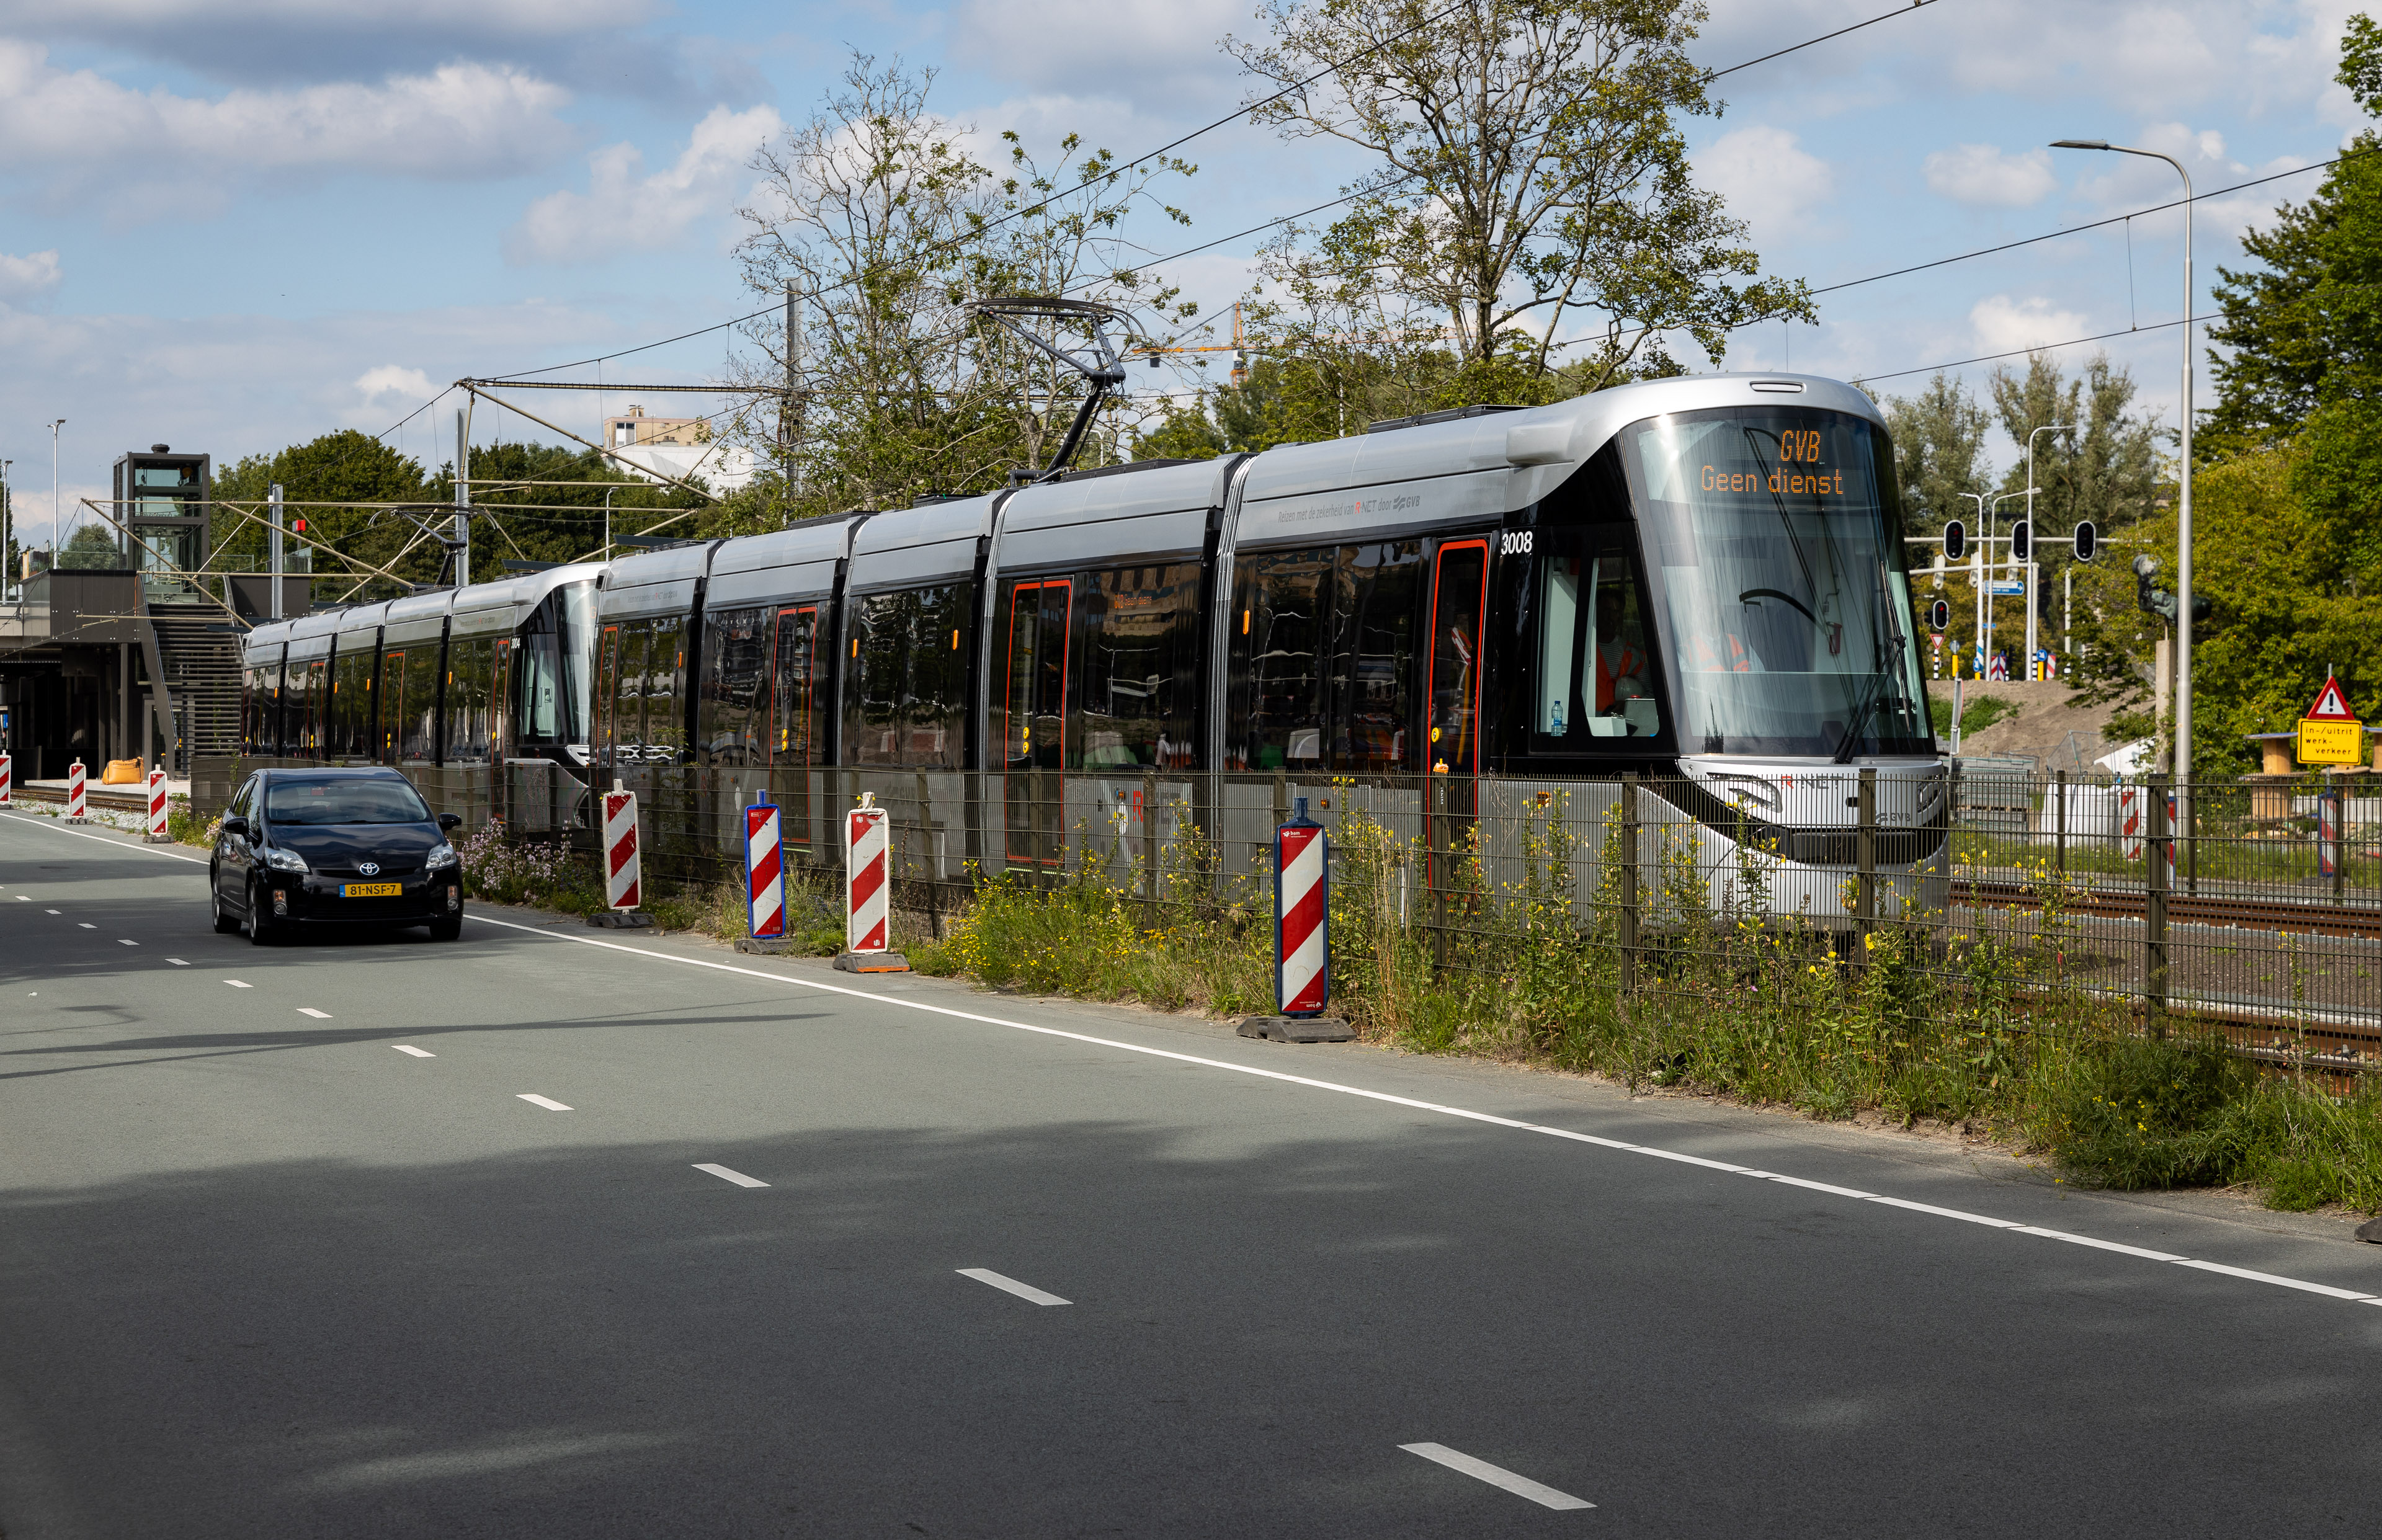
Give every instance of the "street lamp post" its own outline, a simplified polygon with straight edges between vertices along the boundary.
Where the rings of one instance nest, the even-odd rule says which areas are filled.
[[[53,543],[51,565],[56,567],[63,553],[65,544],[61,524],[61,504],[59,472],[58,432],[66,419],[58,419],[48,423],[53,435],[54,483]]]
[[[8,484],[7,474],[13,459],[0,459],[0,600],[6,600],[11,578],[7,567],[15,564],[9,562],[11,535],[13,527],[12,490]]]
[[[2031,681],[2037,648],[2038,594],[2036,578],[2037,568],[2033,552],[2041,534],[2034,514],[2032,499],[2035,493],[2035,439],[2043,432],[2071,428],[2073,424],[2054,423],[2038,427],[2031,432],[2028,441],[2028,481],[2025,514],[2030,529],[2030,542],[2023,569],[2026,586],[2026,654],[2028,677]]]
[[[2179,160],[2158,152],[2112,144],[2105,141],[2062,140],[2050,147],[2130,154],[2165,161],[2177,171],[2184,185],[2182,358],[2178,541],[2175,741],[2172,760],[2182,834],[2188,841],[2194,825],[2191,793],[2192,705],[2192,660],[2193,568],[2192,532],[2193,324],[2192,233],[2193,190],[2189,174]]]

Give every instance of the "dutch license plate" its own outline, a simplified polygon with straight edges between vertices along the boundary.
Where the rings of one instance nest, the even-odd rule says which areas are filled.
[[[386,898],[401,896],[401,884],[395,882],[380,882],[376,883],[346,883],[341,886],[342,898]]]

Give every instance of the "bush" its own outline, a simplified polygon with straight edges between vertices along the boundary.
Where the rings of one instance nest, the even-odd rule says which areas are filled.
[[[2179,1039],[2123,1038],[2085,1044],[2045,1057],[2040,1067],[2041,1085],[2027,1119],[2034,1143],[2051,1154],[2068,1172],[2093,1185],[2131,1190],[2229,1182],[2242,1167],[2245,1152],[2229,1113],[2255,1091],[2257,1071],[2212,1038]]]

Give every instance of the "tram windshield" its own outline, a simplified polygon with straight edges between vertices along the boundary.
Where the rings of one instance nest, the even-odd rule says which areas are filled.
[[[1829,411],[1783,409],[1683,413],[1652,420],[1626,431],[1623,458],[1639,516],[1683,752],[1834,757],[1933,752],[1897,509],[1891,508],[1885,440],[1866,421]]]

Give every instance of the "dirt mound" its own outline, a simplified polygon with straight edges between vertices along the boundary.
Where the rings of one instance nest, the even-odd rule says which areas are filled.
[[[2039,770],[2082,770],[2120,745],[2107,732],[2109,720],[2118,708],[2113,703],[2077,705],[2067,681],[1970,681],[1961,686],[1964,710],[1984,695],[2016,705],[2017,711],[1980,731],[1962,735],[1961,755],[2026,756],[2035,760]],[[1934,680],[1929,682],[1930,698],[1949,703],[1953,696],[1953,680]],[[1948,750],[1948,742],[1939,737],[1939,745]]]

